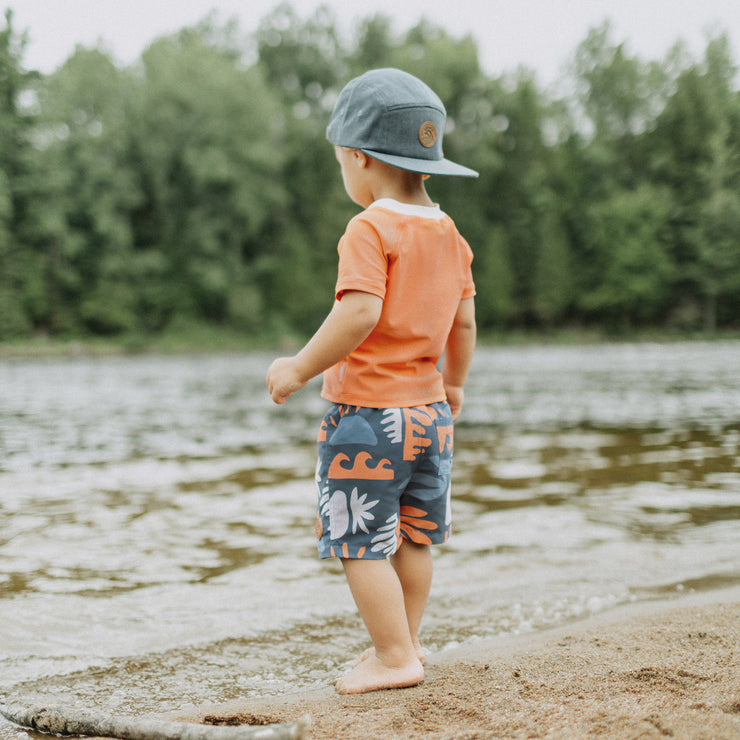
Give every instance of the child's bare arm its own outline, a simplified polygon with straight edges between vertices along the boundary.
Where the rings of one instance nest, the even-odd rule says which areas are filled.
[[[279,358],[272,363],[267,374],[267,386],[273,401],[280,405],[295,391],[301,388],[311,379],[343,359],[358,346],[371,332],[379,320],[383,303],[381,298],[372,294],[359,291],[346,291],[339,302],[337,301],[324,322],[304,348],[294,356]]]
[[[452,412],[453,419],[457,419],[462,409],[464,398],[463,386],[467,378],[468,371],[473,355],[476,339],[476,329],[474,299],[471,297],[460,302],[447,342],[443,362],[443,379],[448,402]]]

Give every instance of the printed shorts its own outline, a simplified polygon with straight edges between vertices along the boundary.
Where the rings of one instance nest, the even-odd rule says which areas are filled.
[[[448,540],[451,524],[450,481],[453,447],[453,422],[448,404],[440,402],[421,407],[378,409],[340,405],[333,406],[324,417],[319,433],[317,470],[318,502],[316,533],[320,558],[383,559],[395,553],[403,539],[423,544],[438,544]]]

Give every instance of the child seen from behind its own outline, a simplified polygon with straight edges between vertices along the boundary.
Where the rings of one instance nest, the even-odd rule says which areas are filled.
[[[417,685],[424,679],[424,657],[418,633],[433,578],[431,545],[446,542],[450,533],[450,480],[454,423],[463,406],[463,389],[475,344],[474,285],[471,272],[472,252],[452,221],[427,195],[424,180],[431,175],[477,177],[474,171],[445,159],[441,148],[446,112],[438,96],[418,78],[396,69],[375,69],[349,82],[339,95],[326,135],[333,145],[348,196],[364,210],[351,220],[340,242],[335,304],[320,328],[295,356],[276,359],[267,372],[267,386],[272,399],[278,404],[323,372],[322,397],[333,404],[321,424],[319,436],[317,535],[320,558],[340,557],[354,599],[374,646],[361,655],[351,672],[337,680],[336,691],[346,694]]]

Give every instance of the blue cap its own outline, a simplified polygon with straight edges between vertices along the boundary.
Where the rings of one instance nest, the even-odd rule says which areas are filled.
[[[372,158],[403,170],[425,174],[478,177],[476,171],[450,161],[443,157],[442,142],[447,110],[431,88],[414,76],[397,69],[388,68],[369,71],[349,82],[340,93],[326,132],[327,139],[334,145],[360,150]]]

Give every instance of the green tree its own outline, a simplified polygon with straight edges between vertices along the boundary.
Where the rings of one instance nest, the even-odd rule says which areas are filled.
[[[484,329],[503,329],[507,327],[516,310],[514,295],[514,280],[509,261],[509,251],[503,227],[493,227],[478,240],[475,240],[474,276],[476,284],[476,319],[479,326]]]
[[[716,132],[711,144],[712,160],[706,177],[709,187],[707,198],[699,207],[698,224],[696,278],[703,300],[703,324],[706,331],[714,331],[718,324],[718,315],[737,316],[740,292],[740,200],[737,195],[740,182],[740,148],[731,145],[729,126],[726,121]],[[734,120],[739,123],[740,116]]]
[[[349,55],[350,68],[353,75],[362,73],[368,70],[386,67],[390,65],[390,61],[398,44],[398,40],[392,30],[392,19],[386,15],[379,13],[362,19],[355,33],[355,44]]]
[[[674,267],[665,245],[672,202],[667,191],[645,184],[634,190],[617,191],[610,198],[591,206],[590,213],[592,243],[589,257],[594,275],[594,287],[581,296],[581,307],[591,314],[598,316],[613,326],[625,330],[632,328],[635,323],[647,324],[659,318],[667,306]]]
[[[24,95],[32,95],[38,74],[24,70],[22,58],[27,36],[14,30],[12,10],[7,10],[4,15],[5,27],[0,30],[0,339],[23,335],[32,329],[34,303],[42,280],[40,263],[23,239],[23,233],[29,222],[32,202],[31,187],[35,172],[31,136],[34,118],[27,103],[21,102]]]
[[[734,204],[740,183],[740,100],[734,87],[737,69],[732,60],[727,36],[721,35],[708,42],[703,60],[682,71],[677,78],[675,91],[659,118],[652,138],[655,178],[671,189],[676,205],[672,218],[671,250],[677,266],[675,289],[686,304],[695,304],[703,326],[710,330],[716,326],[718,308],[724,300],[736,305],[734,289],[737,284],[737,218]]]
[[[628,53],[625,43],[615,43],[612,39],[612,27],[608,21],[599,27],[590,30],[586,38],[576,49],[572,65],[573,78],[576,85],[576,100],[582,116],[589,125],[595,138],[616,141],[640,134],[650,128],[656,116],[661,112],[671,88],[671,81],[664,65],[656,61],[647,63]]]
[[[100,50],[78,47],[70,58],[40,86],[39,97],[41,110],[36,137],[48,176],[38,187],[36,196],[40,204],[33,234],[34,243],[45,264],[45,322],[50,329],[58,331],[82,326],[96,332],[116,332],[138,328],[134,279],[131,271],[134,260],[131,216],[139,198],[130,169],[126,166],[126,136],[128,107],[131,99],[131,82],[126,74],[117,69],[110,56]]]
[[[276,209],[284,203],[281,172],[284,162],[285,123],[276,99],[257,67],[243,66],[240,49],[231,42],[231,35],[208,22],[155,42],[143,54],[139,87],[129,123],[129,155],[143,200],[134,215],[134,247],[146,257],[145,264],[153,268],[164,289],[155,310],[164,320],[173,313],[213,322],[232,322],[254,330],[263,319],[258,278],[254,267],[260,256],[271,248],[267,228]]]
[[[23,69],[24,35],[14,31],[10,10],[0,31],[0,339],[36,331],[112,333],[161,330],[174,320],[227,324],[249,332],[312,332],[330,307],[336,272],[336,243],[357,208],[347,197],[325,128],[337,94],[349,78],[374,67],[397,66],[419,76],[436,90],[448,108],[445,155],[480,171],[480,179],[431,178],[428,191],[453,217],[474,250],[479,325],[484,329],[584,321],[620,328],[662,324],[716,328],[737,324],[740,302],[740,92],[727,36],[712,37],[698,63],[679,44],[661,61],[644,62],[615,40],[608,23],[590,31],[577,49],[560,98],[542,89],[526,67],[492,79],[482,72],[475,43],[422,19],[409,30],[396,31],[389,17],[374,13],[359,22],[352,37],[343,39],[332,11],[324,7],[303,19],[285,2],[266,16],[246,43],[235,22],[218,25],[212,17],[154,42],[133,67],[121,68],[102,50],[78,48],[56,72],[45,77]]]
[[[272,250],[260,258],[259,271],[265,301],[293,329],[305,333],[314,331],[330,307],[336,275],[336,246],[347,222],[358,210],[345,195],[333,149],[326,139],[325,132],[335,97],[347,80],[346,53],[340,43],[334,16],[325,7],[303,21],[288,5],[281,5],[261,23],[256,37],[259,54],[259,66],[265,77],[281,92],[284,133],[281,150],[284,159],[282,183],[286,200],[273,212],[269,227]]]
[[[295,107],[295,112],[299,118],[306,119],[312,114],[321,115],[326,112],[325,94],[336,88],[337,84],[346,77],[347,72],[342,62],[346,55],[339,38],[334,13],[326,6],[322,6],[311,16],[303,21],[289,3],[282,3],[263,19],[256,34],[256,40],[260,65],[269,84],[279,89],[286,102]]]
[[[484,228],[501,228],[506,236],[507,261],[513,282],[512,295],[516,309],[511,316],[511,320],[523,325],[543,318],[544,276],[537,276],[538,262],[545,268],[541,256],[547,250],[549,259],[554,255],[552,245],[543,244],[543,235],[550,240],[550,227],[560,219],[553,209],[558,201],[551,186],[555,170],[552,147],[545,141],[544,128],[552,113],[531,72],[521,69],[513,76],[491,81],[486,85],[480,102],[467,101],[460,114],[461,125],[469,129],[469,162],[481,172],[481,178],[469,184],[468,210],[478,211],[478,218],[484,218]],[[480,228],[470,231],[476,235]],[[550,261],[548,271],[554,267]]]
[[[536,317],[547,327],[555,326],[562,320],[574,302],[572,268],[572,258],[567,235],[563,227],[561,217],[554,202],[545,212],[541,221],[540,247],[534,267],[533,286],[533,307]]]

